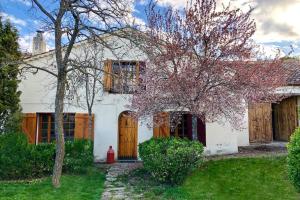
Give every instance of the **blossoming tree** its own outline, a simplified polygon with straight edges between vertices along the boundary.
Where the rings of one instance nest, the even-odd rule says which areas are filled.
[[[147,31],[148,43],[145,49],[148,53],[149,59],[144,73],[140,75],[140,86],[133,96],[131,108],[136,110],[139,117],[148,116],[166,110],[175,110],[181,112],[188,112],[208,121],[213,121],[226,118],[234,125],[238,124],[246,108],[245,104],[251,101],[257,102],[262,101],[274,101],[278,98],[273,94],[276,88],[285,84],[287,76],[286,70],[281,67],[282,60],[277,56],[271,60],[266,58],[262,60],[262,56],[257,50],[257,45],[253,42],[252,37],[256,29],[255,23],[251,18],[251,8],[246,13],[239,9],[233,9],[229,6],[218,7],[215,0],[194,0],[187,4],[186,8],[182,10],[175,10],[171,8],[161,11],[153,3],[147,10],[147,14],[149,27]]]

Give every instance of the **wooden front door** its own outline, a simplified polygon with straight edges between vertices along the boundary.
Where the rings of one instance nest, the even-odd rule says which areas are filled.
[[[251,143],[260,143],[271,142],[273,138],[272,129],[272,110],[271,103],[258,103],[256,104],[251,104],[250,103],[248,112],[249,128],[249,139]]]
[[[124,112],[120,114],[119,121],[119,139],[118,158],[121,159],[136,159],[137,157],[137,138],[138,124],[136,120],[132,116],[131,117],[129,112]]]
[[[297,97],[291,97],[281,101],[279,104],[273,104],[273,114],[274,134],[274,140],[283,141],[289,141],[289,138],[296,128],[298,124],[297,111]]]

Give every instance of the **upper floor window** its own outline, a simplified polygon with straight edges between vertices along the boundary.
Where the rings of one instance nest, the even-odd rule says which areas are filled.
[[[144,62],[132,61],[113,61],[109,60],[105,62],[104,71],[104,78],[103,83],[105,91],[107,91],[113,93],[122,93],[129,94],[134,92],[140,81],[140,74],[144,72],[145,67],[145,63]]]

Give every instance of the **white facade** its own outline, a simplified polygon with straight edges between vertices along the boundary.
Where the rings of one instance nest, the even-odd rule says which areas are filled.
[[[95,161],[100,161],[105,159],[108,148],[111,145],[115,151],[116,159],[118,150],[118,120],[120,113],[129,109],[125,106],[129,104],[128,95],[118,94],[112,94],[105,92],[99,92],[95,99],[95,103],[93,107],[93,112],[95,116],[94,139],[94,151]],[[54,112],[55,84],[55,78],[42,70],[35,74],[26,73],[19,85],[19,90],[22,91],[21,100],[21,105],[24,113],[33,113]],[[249,145],[249,138],[247,117],[245,116],[243,129],[239,131],[233,129],[226,119],[221,123],[216,122],[212,123],[206,123],[206,143],[205,152],[208,154],[223,154],[234,153],[238,151],[238,146],[244,146]],[[146,58],[138,49],[128,45],[122,41],[117,40],[117,44],[123,46],[118,55],[123,55],[122,60],[142,61]],[[50,52],[35,56],[27,60],[30,64],[41,67],[47,66],[51,69],[56,70],[53,66],[54,61],[54,57],[53,53]],[[138,132],[138,144],[153,137],[153,131],[147,127],[146,123],[139,121]],[[82,112],[87,113],[87,109],[82,106],[75,105],[75,103],[66,103],[65,108],[65,112]],[[104,59],[117,59],[110,51],[104,49]],[[73,54],[80,53],[84,47],[84,44],[76,44]],[[84,99],[81,99],[82,104],[84,106]]]

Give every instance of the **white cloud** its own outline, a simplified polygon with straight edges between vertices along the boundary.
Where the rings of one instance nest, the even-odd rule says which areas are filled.
[[[158,0],[158,4],[161,6],[171,6],[177,8],[183,7],[185,6],[187,1],[185,0]]]
[[[251,7],[255,8],[252,15],[257,25],[257,30],[253,38],[258,42],[269,42],[289,40],[300,40],[300,26],[299,22],[300,16],[300,0],[217,0],[217,5],[220,10],[222,4],[226,6],[229,2],[232,8],[239,8],[246,12]],[[158,4],[161,6],[171,6],[176,8],[180,8],[186,6],[186,0],[158,0]]]
[[[300,27],[299,23],[300,15],[300,0],[280,0],[282,1],[277,0],[261,1],[256,0],[256,8],[253,14],[255,20],[257,24],[257,31],[254,38],[258,41],[269,42],[275,41],[292,40],[300,40]]]
[[[284,52],[282,51],[280,46],[269,44],[260,44],[258,48],[259,48],[259,51],[261,55],[261,57],[275,58],[275,56],[279,56],[281,57],[286,56],[286,53],[288,52]]]
[[[27,22],[21,19],[15,17],[15,16],[2,12],[0,12],[0,14],[6,21],[6,19],[10,21],[12,23],[16,25],[25,26],[27,25]]]
[[[252,16],[255,21],[257,26],[257,30],[253,38],[258,42],[274,42],[290,40],[300,40],[300,27],[299,23],[300,15],[300,0],[226,0],[220,2],[227,4],[230,2],[231,6],[236,8],[240,8],[244,11],[248,10],[250,7],[255,8],[252,14]]]
[[[53,49],[54,49],[54,42],[55,36],[53,32],[45,32],[43,35],[44,38],[46,43],[46,49],[47,51]]]
[[[19,41],[20,49],[22,52],[32,52],[32,40],[35,34],[36,33],[32,33],[19,37]]]

